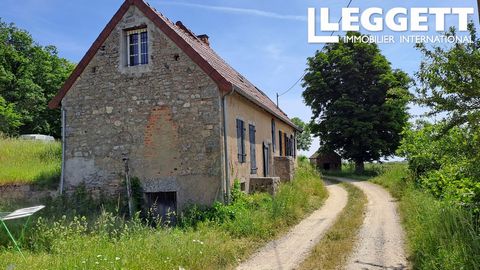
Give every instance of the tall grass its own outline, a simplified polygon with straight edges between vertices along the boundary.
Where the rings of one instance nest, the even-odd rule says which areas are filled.
[[[361,180],[367,180],[378,175],[382,175],[384,167],[383,164],[377,163],[365,163],[365,169],[363,173],[358,175],[355,171],[355,167],[354,163],[342,163],[342,169],[339,171],[322,171],[322,173],[326,175],[333,176],[343,177]]]
[[[55,184],[59,178],[61,171],[61,144],[58,142],[45,142],[37,141],[0,138],[0,184],[25,183],[32,183],[42,185],[48,185]]]
[[[349,183],[340,184],[348,191],[348,202],[331,228],[327,232],[321,241],[315,247],[307,259],[301,264],[300,269],[338,269],[345,264],[352,252],[357,239],[356,239],[364,219],[364,214],[367,202],[366,195],[360,189]]]
[[[414,182],[410,178],[405,164],[397,164],[386,166],[385,173],[371,180],[386,187],[396,198],[400,199],[400,210],[407,234],[410,259],[413,263],[414,269],[480,269],[480,226],[479,217],[469,210],[447,201],[439,201],[432,196],[414,186]]]
[[[235,191],[235,202],[227,206],[216,204],[210,209],[191,208],[179,217],[178,227],[150,226],[137,217],[132,220],[126,220],[119,216],[103,211],[97,216],[58,217],[54,209],[48,209],[44,214],[44,218],[37,221],[35,227],[22,243],[26,254],[26,263],[11,247],[7,242],[3,242],[4,248],[0,250],[0,270],[13,263],[20,269],[181,269],[223,269],[232,267],[252,253],[262,244],[288,229],[291,225],[295,224],[307,214],[321,206],[327,194],[318,174],[307,164],[302,163],[297,171],[294,181],[281,186],[277,195],[273,197],[267,194],[246,195]],[[89,212],[102,208],[92,206]]]

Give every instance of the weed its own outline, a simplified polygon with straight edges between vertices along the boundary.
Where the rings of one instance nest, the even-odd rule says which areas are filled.
[[[367,203],[367,199],[364,193],[359,189],[351,184],[345,183],[340,184],[348,191],[348,200],[347,204],[335,222],[322,239],[315,247],[307,259],[301,265],[300,269],[337,269],[344,264],[353,250],[356,240],[358,232],[363,222],[364,216],[363,214]]]
[[[118,203],[112,202],[102,203],[89,195],[82,187],[72,197],[60,197],[50,202],[41,219],[36,221],[34,229],[30,230],[23,243],[26,262],[9,246],[8,242],[0,242],[4,248],[0,250],[0,270],[13,263],[19,269],[177,269],[220,269],[229,268],[248,256],[264,243],[286,230],[290,226],[321,205],[326,196],[326,191],[315,170],[305,163],[300,163],[294,182],[281,185],[278,195],[273,197],[262,193],[247,195],[240,192],[237,184],[233,191],[233,202],[228,205],[217,203],[208,208],[197,206],[192,206],[178,216],[178,226],[165,226],[160,222],[155,228],[136,215],[133,219],[125,219],[119,211]]]

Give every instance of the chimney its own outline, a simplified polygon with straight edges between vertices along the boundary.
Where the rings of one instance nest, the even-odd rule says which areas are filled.
[[[198,35],[197,38],[199,39],[208,46],[210,45],[209,38],[209,36],[205,34],[201,34],[203,35]]]

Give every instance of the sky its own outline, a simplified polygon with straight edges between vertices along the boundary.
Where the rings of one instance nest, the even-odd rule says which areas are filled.
[[[282,93],[291,88],[289,92],[280,97],[279,106],[291,117],[298,117],[307,122],[311,120],[311,109],[304,104],[301,94],[303,90],[300,83],[294,85],[303,75],[306,65],[306,59],[322,48],[323,44],[310,44],[307,40],[307,9],[328,7],[331,11],[331,22],[337,21],[340,17],[342,7],[346,7],[350,0],[298,0],[294,1],[278,0],[205,0],[201,1],[185,0],[149,0],[148,3],[173,21],[181,21],[195,33],[209,35],[212,48],[232,66],[275,101],[277,93]],[[57,47],[60,56],[78,63],[96,38],[123,2],[122,0],[80,1],[50,0],[1,0],[0,17],[4,22],[11,23],[30,32],[35,40],[42,45],[53,45]],[[364,1],[352,0],[351,7],[357,7],[361,10],[371,7],[379,7],[386,10],[396,7],[475,7],[475,14],[470,18],[478,24],[477,5],[476,0],[415,0]],[[398,68],[413,76],[418,69],[423,56],[414,48],[414,43],[379,44],[382,52],[391,63],[393,68]],[[318,149],[319,141],[315,139],[310,150],[302,154],[311,155]],[[457,25],[455,16],[447,16],[446,25],[451,27]],[[424,110],[413,106],[410,111],[412,115],[417,116]],[[375,35],[393,35],[397,38],[400,33],[385,31]],[[419,34],[432,35],[437,34],[433,26],[431,31]]]

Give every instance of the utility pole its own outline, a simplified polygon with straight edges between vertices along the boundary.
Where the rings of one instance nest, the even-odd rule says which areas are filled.
[[[480,22],[480,0],[477,0],[477,13],[479,17],[479,24]]]
[[[279,95],[280,94],[276,93],[276,102],[277,100],[276,104],[278,108],[279,106]],[[479,1],[480,3],[480,0],[478,0]]]

